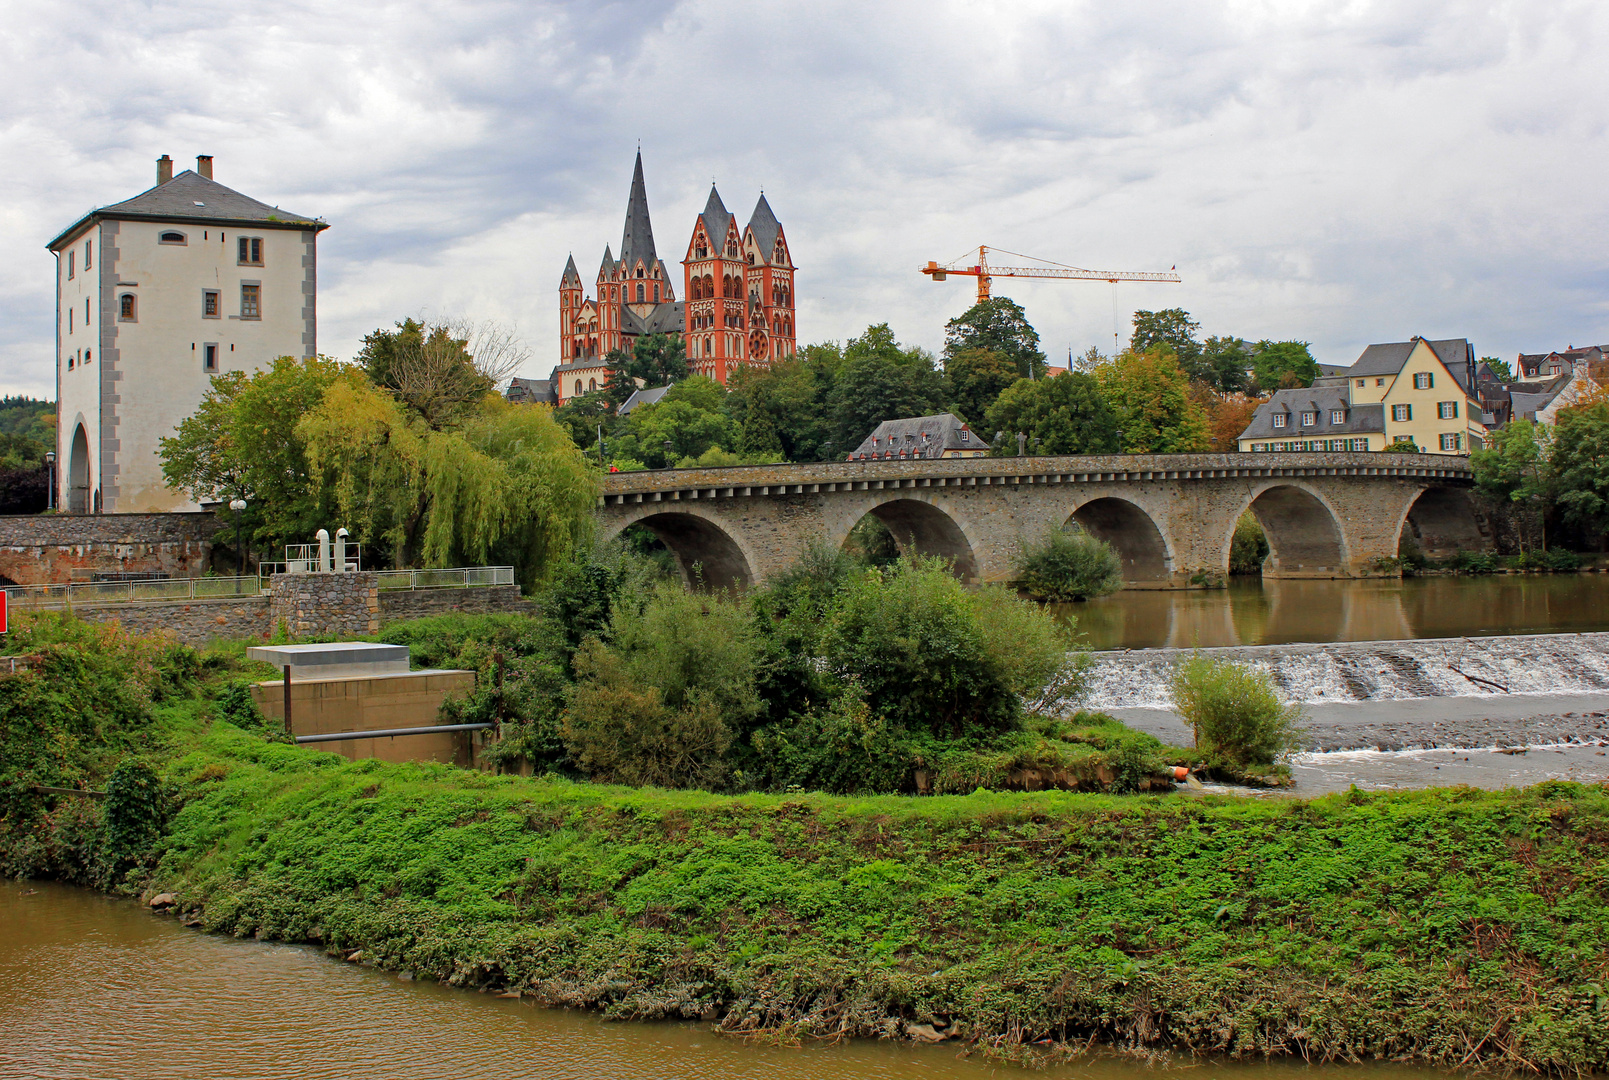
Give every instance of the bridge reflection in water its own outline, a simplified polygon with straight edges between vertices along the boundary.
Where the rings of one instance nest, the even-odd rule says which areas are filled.
[[[1562,574],[1411,578],[1402,580],[1308,580],[1260,582],[1256,579],[1234,579],[1226,589],[1164,592],[1127,591],[1091,602],[1056,606],[1057,611],[1073,619],[1094,649],[1178,648],[1523,634],[1609,631],[1609,574]]]

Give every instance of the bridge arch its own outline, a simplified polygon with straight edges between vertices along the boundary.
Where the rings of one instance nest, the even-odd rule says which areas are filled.
[[[611,538],[633,525],[640,525],[650,530],[674,554],[686,584],[709,590],[740,590],[753,585],[755,560],[742,543],[720,524],[698,510],[683,509],[646,514],[623,522],[606,535]]]
[[[1268,577],[1331,577],[1344,575],[1348,565],[1346,540],[1339,516],[1325,498],[1304,484],[1283,481],[1261,485],[1243,509],[1250,509],[1262,526],[1270,548],[1265,573]],[[1233,534],[1232,526],[1223,543],[1223,560],[1226,567]]]
[[[1171,577],[1173,558],[1164,535],[1150,514],[1132,501],[1116,497],[1108,496],[1094,499],[1078,507],[1068,520],[1067,525],[1074,525],[1111,546],[1122,560],[1124,580],[1134,582],[1168,581]]]
[[[841,548],[848,538],[849,532],[865,513],[876,517],[889,531],[902,555],[915,553],[938,558],[950,563],[956,575],[965,581],[976,581],[979,576],[978,561],[972,544],[962,527],[949,513],[929,501],[910,498],[895,498],[866,507],[864,513],[853,518],[832,542],[834,547]]]
[[[1419,492],[1405,504],[1398,526],[1398,551],[1411,536],[1425,556],[1434,559],[1448,558],[1460,550],[1489,551],[1493,545],[1489,535],[1483,534],[1479,517],[1467,489],[1447,487],[1428,487]]]

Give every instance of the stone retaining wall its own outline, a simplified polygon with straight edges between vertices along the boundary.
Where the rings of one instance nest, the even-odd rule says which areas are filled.
[[[319,636],[341,638],[364,636],[379,632],[381,612],[377,573],[371,571],[337,574],[277,574],[271,581],[269,618],[276,631],[282,622],[291,638]]]
[[[140,633],[163,631],[170,633],[185,643],[198,647],[217,639],[267,639],[274,627],[269,618],[270,603],[268,596],[193,600],[178,602],[124,603],[75,608],[73,613],[88,621],[117,623],[126,631]],[[19,606],[18,613],[28,610]]]
[[[213,537],[225,524],[209,512],[182,513],[76,515],[70,514],[0,515],[0,575],[17,584],[63,583],[74,580],[90,580],[94,573],[161,573],[175,578],[203,576],[210,566]]]
[[[380,591],[380,613],[382,623],[457,612],[476,613],[535,612],[535,605],[522,597],[517,586],[500,586]]]

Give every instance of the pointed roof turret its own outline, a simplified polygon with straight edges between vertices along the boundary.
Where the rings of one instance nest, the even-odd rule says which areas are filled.
[[[717,251],[724,244],[728,227],[732,219],[732,215],[725,208],[713,183],[705,209],[701,215],[707,235]]]
[[[640,259],[646,268],[651,267],[658,261],[655,250],[647,201],[640,149],[636,159],[622,239],[620,262],[632,267]]]
[[[614,276],[617,264],[612,255],[610,246],[607,243],[598,275],[599,280],[607,280]]]
[[[572,253],[569,258],[561,278],[561,288],[570,287],[581,288],[582,284]]]
[[[780,225],[762,192],[751,217],[747,230],[753,234],[761,256],[768,263],[772,261],[776,240],[780,230]]]

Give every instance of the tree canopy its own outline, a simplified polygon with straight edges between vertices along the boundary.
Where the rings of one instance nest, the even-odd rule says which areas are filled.
[[[961,418],[977,425],[1003,392],[1020,378],[1018,366],[1007,354],[989,349],[973,348],[959,351],[947,358],[945,375],[950,403]]]
[[[1319,374],[1317,363],[1311,354],[1308,343],[1297,341],[1271,341],[1266,339],[1258,342],[1252,361],[1257,386],[1264,391],[1310,386]]]
[[[1171,352],[1161,345],[1140,353],[1130,350],[1097,368],[1095,376],[1107,402],[1117,414],[1124,451],[1134,453],[1185,453],[1205,451],[1210,444],[1206,423],[1200,407],[1189,394],[1189,380]]]
[[[1043,375],[1046,367],[1046,359],[1040,348],[1040,337],[1027,320],[1024,309],[1007,297],[991,297],[946,323],[944,352],[947,368],[952,359],[964,352],[983,350],[999,354],[1009,360],[1019,377],[1037,378]]]
[[[1015,433],[1025,433],[1031,446],[1038,439],[1038,452],[1055,455],[1112,453],[1118,451],[1118,416],[1103,396],[1095,377],[1085,372],[1071,372],[1057,377],[1019,381],[1002,393],[987,413],[980,433],[991,441],[996,430],[1007,433],[998,453],[1016,453]]]
[[[869,327],[865,334],[850,341],[844,349],[844,361],[828,401],[832,427],[829,451],[834,458],[849,454],[884,420],[923,416],[946,411],[947,405],[943,378],[936,369],[931,354],[918,348],[904,349],[898,345],[887,323]]]

